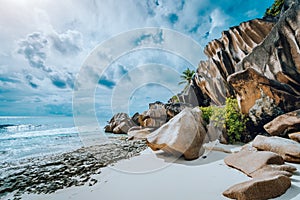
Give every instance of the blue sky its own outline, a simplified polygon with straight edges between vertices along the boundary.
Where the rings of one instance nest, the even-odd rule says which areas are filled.
[[[272,4],[272,0],[251,1],[247,0],[142,0],[112,0],[108,1],[100,0],[66,0],[62,1],[48,0],[41,1],[37,0],[0,0],[0,41],[1,45],[0,52],[0,115],[72,115],[72,94],[76,77],[86,59],[96,46],[109,39],[124,32],[139,28],[150,27],[159,27],[175,30],[190,37],[203,47],[210,41],[221,36],[221,31],[238,24],[243,21],[262,16],[266,8]],[[118,110],[112,108],[112,96],[116,95],[121,99],[129,96],[121,93],[117,94],[113,93],[123,76],[136,67],[150,63],[166,65],[175,69],[179,73],[187,67],[195,67],[173,54],[154,50],[146,50],[139,52],[131,52],[119,58],[108,67],[99,79],[95,97],[96,107],[102,110],[99,115],[109,116]],[[169,88],[153,83],[138,86],[127,100],[131,114],[136,106],[137,112],[147,108],[148,103],[155,99],[165,101],[172,93]],[[179,77],[171,77],[179,92],[182,86],[176,86]],[[144,79],[152,79],[146,76],[148,72],[140,72]],[[205,58],[202,52],[199,52],[199,61]],[[133,77],[128,76],[126,81],[131,82]],[[162,77],[169,74],[161,74]]]

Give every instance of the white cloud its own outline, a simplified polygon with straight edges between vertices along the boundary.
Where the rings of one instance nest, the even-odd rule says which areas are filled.
[[[191,37],[203,46],[210,40],[220,35],[220,30],[227,29],[229,25],[237,25],[242,19],[235,16],[251,17],[262,10],[252,6],[260,3],[253,3],[249,0],[228,1],[192,0],[187,1],[181,0],[144,0],[140,1],[132,0],[113,0],[109,1],[93,0],[66,0],[62,1],[44,0],[2,0],[0,10],[0,40],[1,44],[0,55],[0,78],[1,90],[6,91],[6,96],[0,95],[0,107],[9,105],[9,100],[15,101],[23,99],[15,109],[20,109],[22,103],[28,107],[35,107],[38,100],[39,108],[43,108],[43,105],[48,105],[47,109],[55,110],[60,105],[64,106],[71,103],[72,93],[72,83],[82,64],[94,47],[104,41],[123,32],[138,28],[151,27],[162,27],[176,30]],[[172,54],[144,50],[125,55],[117,60],[107,71],[105,75],[109,80],[117,84],[123,74],[138,66],[149,63],[153,63],[167,65],[180,72],[187,67],[192,67],[176,55]],[[200,61],[203,53],[191,50],[190,55],[194,58],[198,56]],[[174,47],[183,48],[183,41],[173,41]],[[113,44],[122,48],[125,42]],[[142,77],[146,79],[145,75],[141,71]],[[190,49],[182,49],[185,53]],[[234,11],[231,9],[239,5]]]
[[[220,9],[216,9],[212,11],[210,15],[211,22],[211,26],[209,32],[210,33],[212,33],[213,32],[215,28],[219,27],[223,27],[226,23],[226,19],[227,21],[229,17],[223,13],[222,12]]]
[[[258,9],[252,9],[254,10],[250,10],[245,13],[245,14],[248,18],[252,18],[258,15],[259,14],[257,10]]]

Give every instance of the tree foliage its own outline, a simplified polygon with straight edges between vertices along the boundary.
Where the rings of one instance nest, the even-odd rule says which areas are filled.
[[[188,67],[185,71],[183,71],[181,76],[179,77],[184,80],[178,83],[180,84],[184,84],[185,83],[190,84],[192,80],[193,76],[195,73],[195,71],[194,70],[190,70]]]
[[[284,0],[275,0],[273,4],[268,8],[266,9],[265,14],[264,16],[267,17],[275,17],[279,15],[283,5],[284,5]]]

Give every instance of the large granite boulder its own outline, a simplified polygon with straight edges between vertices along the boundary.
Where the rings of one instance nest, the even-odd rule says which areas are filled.
[[[278,197],[285,193],[291,185],[291,181],[289,177],[282,175],[277,175],[279,176],[269,177],[257,178],[241,183],[235,185],[223,192],[223,195],[227,197],[232,199],[243,200],[265,200],[273,198]]]
[[[270,135],[275,136],[287,136],[288,132],[289,133],[300,131],[300,110],[296,110],[279,116],[270,122],[265,125],[264,124],[264,128]]]
[[[284,160],[289,162],[300,163],[300,145],[299,143],[292,140],[279,137],[275,136],[271,137],[269,137],[258,135],[254,140],[252,144],[252,146],[258,149],[259,150],[266,151],[270,151],[278,154],[282,156]]]
[[[117,134],[126,134],[131,127],[136,126],[136,125],[132,119],[127,115],[129,114],[123,113],[118,113],[114,115],[109,122],[109,124],[105,126],[105,132],[111,132]]]
[[[206,133],[204,126],[205,123],[202,118],[202,113],[199,108],[193,108],[195,109],[186,108],[173,118],[167,123],[162,126],[158,129],[147,136],[147,143],[150,148],[155,151],[158,150],[162,150],[169,153],[177,155],[180,154],[184,156],[188,160],[196,159],[200,156],[199,153],[203,143]]]

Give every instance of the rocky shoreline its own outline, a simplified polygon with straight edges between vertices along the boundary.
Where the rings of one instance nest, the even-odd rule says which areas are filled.
[[[9,193],[14,193],[14,199],[21,199],[21,195],[25,193],[47,194],[48,193],[52,193],[60,189],[75,186],[81,186],[87,184],[91,186],[97,183],[97,180],[92,178],[92,175],[99,174],[101,173],[101,168],[120,160],[129,158],[133,156],[139,155],[140,152],[146,149],[146,142],[142,140],[129,141],[124,135],[116,138],[110,138],[110,143],[88,147],[83,147],[74,151],[56,155],[26,159],[16,162],[3,162],[0,171],[0,199]]]

